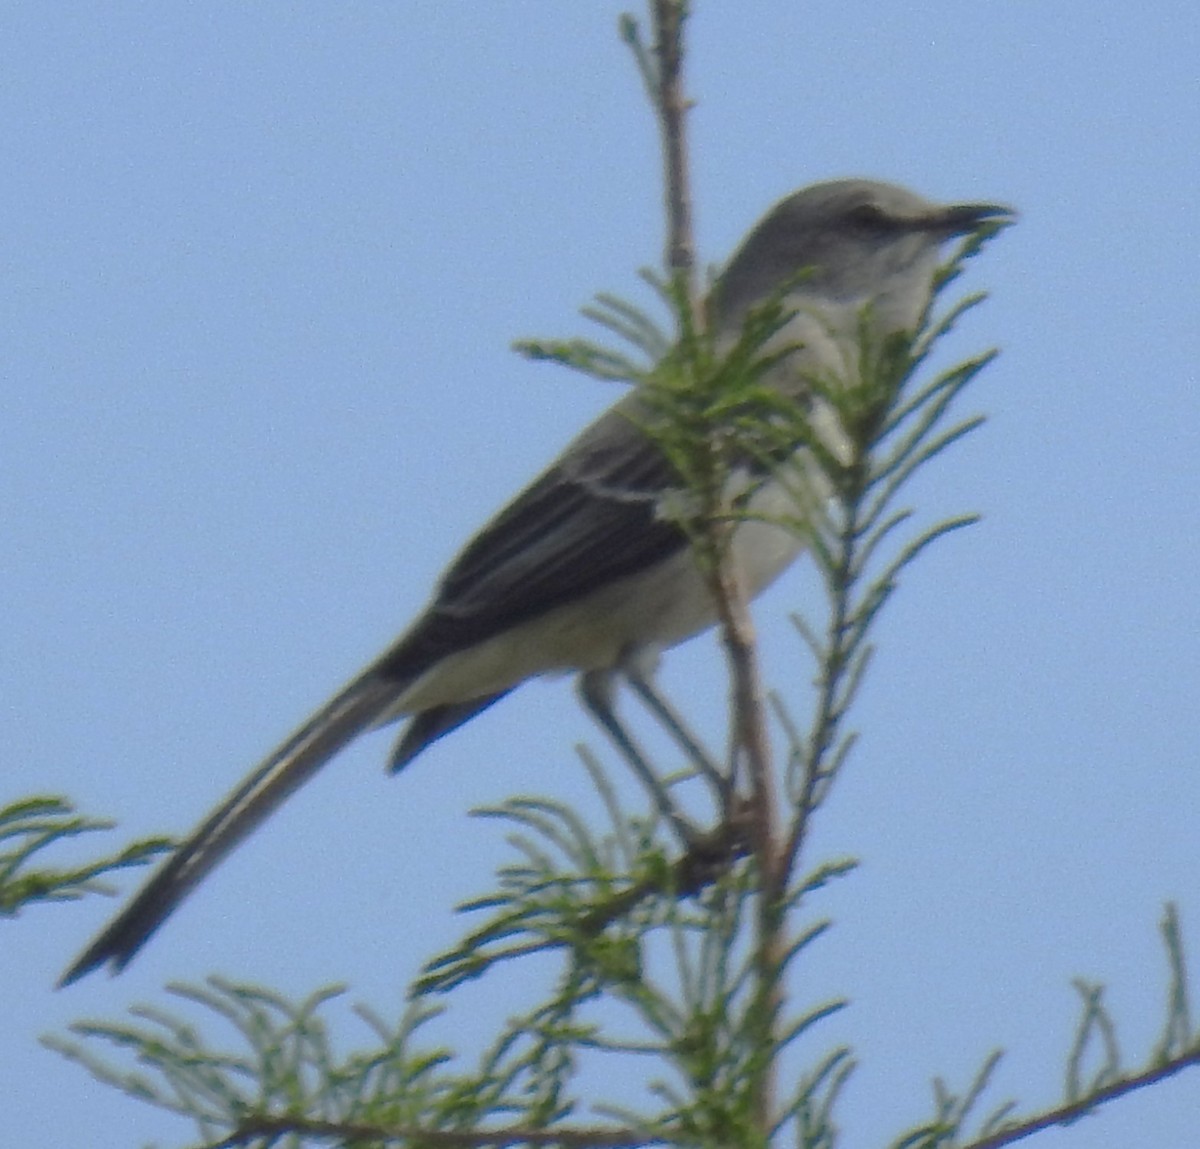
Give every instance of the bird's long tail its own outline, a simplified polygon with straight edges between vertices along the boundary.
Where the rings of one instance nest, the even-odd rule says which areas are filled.
[[[331,758],[393,705],[404,684],[380,675],[372,668],[353,681],[268,756],[145,883],[129,904],[89,946],[63,976],[58,985],[65,986],[108,962],[115,972],[121,970],[202,879]]]

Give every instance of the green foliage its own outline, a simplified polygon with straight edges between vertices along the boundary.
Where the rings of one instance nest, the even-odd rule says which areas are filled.
[[[967,1121],[972,1118],[1001,1058],[1001,1052],[990,1054],[962,1095],[956,1094],[939,1078],[933,1083],[935,1114],[934,1120],[903,1136],[894,1143],[892,1149],[951,1149],[967,1143],[970,1139],[966,1133]],[[989,1136],[999,1128],[1012,1109],[1011,1103],[1006,1103],[985,1117],[980,1124],[979,1136]]]
[[[168,839],[157,838],[138,841],[116,854],[71,867],[32,865],[53,846],[74,838],[112,828],[113,823],[78,815],[64,798],[49,796],[35,796],[15,801],[0,809],[0,916],[16,916],[21,909],[35,902],[75,900],[89,893],[112,892],[101,879],[106,875],[126,868],[143,865],[172,845]]]
[[[378,1044],[373,1048],[339,1057],[324,1013],[342,989],[326,988],[295,1005],[271,990],[212,977],[205,986],[173,985],[168,991],[181,1001],[201,1008],[211,1025],[221,1021],[234,1031],[240,1048],[221,1052],[210,1037],[169,1008],[135,1006],[131,1023],[79,1022],[71,1033],[93,1045],[100,1043],[132,1055],[140,1069],[125,1071],[94,1055],[82,1041],[46,1037],[45,1043],[133,1098],[192,1119],[206,1141],[213,1141],[240,1127],[247,1128],[258,1115],[344,1124],[369,1123],[380,1126],[401,1126],[430,1120],[431,1114],[470,1123],[482,1116],[471,1102],[472,1092],[438,1073],[447,1056],[440,1050],[414,1048],[413,1036],[430,1014],[414,1008],[394,1027],[360,1006],[356,1011]],[[301,1144],[298,1134],[281,1141],[266,1134],[249,1136],[244,1144]]]
[[[688,867],[672,864],[663,826],[622,810],[609,779],[596,761],[585,755],[585,763],[609,811],[609,832],[599,837],[566,806],[520,798],[481,813],[513,824],[509,841],[522,859],[502,869],[500,890],[460,908],[488,918],[449,953],[433,960],[416,986],[419,994],[448,994],[465,979],[486,976],[502,963],[537,952],[556,951],[562,958],[552,999],[511,1024],[510,1037],[540,1034],[556,1047],[556,1057],[573,1064],[582,1053],[648,1057],[653,1067],[650,1088],[662,1107],[645,1110],[603,1107],[628,1127],[689,1144],[741,1143],[752,1134],[747,1084],[753,1077],[748,1064],[764,1053],[753,1037],[755,955],[745,938],[758,887],[752,863],[710,856],[706,882],[700,883]],[[812,1120],[827,1109],[850,1069],[848,1051],[838,1049],[799,1086],[780,1122],[803,1109]],[[769,1056],[776,1056],[844,1002],[818,1004],[785,1026]],[[829,925],[822,920],[807,927],[794,940],[784,964],[791,964]],[[826,865],[803,884],[807,893],[852,869],[849,861]],[[603,1022],[583,1015],[591,1005],[604,1001]]]
[[[1169,970],[1165,1000],[1163,1036],[1141,1068],[1123,1066],[1115,1022],[1103,1002],[1104,986],[1076,978],[1073,983],[1081,999],[1081,1012],[1067,1057],[1063,1098],[1057,1105],[1029,1116],[1014,1117],[1015,1105],[1008,1101],[978,1119],[973,1133],[967,1131],[1002,1054],[991,1054],[966,1090],[957,1096],[940,1079],[934,1082],[934,1117],[896,1141],[892,1149],[1000,1149],[1056,1125],[1066,1125],[1106,1103],[1200,1064],[1200,1033],[1193,1028],[1189,1006],[1188,976],[1176,907],[1168,903],[1160,927]]]

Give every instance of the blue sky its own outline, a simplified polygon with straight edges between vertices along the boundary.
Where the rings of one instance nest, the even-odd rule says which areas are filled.
[[[619,4],[526,2],[298,5],[8,4],[0,18],[2,404],[0,427],[0,740],[5,796],[61,792],[130,835],[185,831],[262,753],[403,627],[460,543],[614,393],[513,356],[513,337],[579,332],[576,308],[598,289],[637,295],[636,269],[660,258],[657,138],[629,59],[614,33]],[[861,856],[864,868],[812,907],[839,923],[807,965],[800,1001],[846,993],[855,1003],[822,1036],[855,1042],[863,1063],[841,1110],[848,1146],[875,1145],[926,1115],[933,1074],[961,1087],[992,1047],[1008,1048],[993,1097],[1053,1102],[1076,1010],[1070,978],[1106,980],[1128,1061],[1143,1060],[1156,1037],[1165,972],[1155,928],[1165,899],[1176,899],[1200,970],[1196,701],[1200,694],[1197,491],[1200,486],[1200,225],[1200,19],[1193,5],[807,2],[699,3],[692,29],[693,155],[700,249],[718,262],[769,204],[802,183],[848,173],[890,178],[935,198],[1004,199],[1023,215],[970,272],[994,297],[955,334],[954,350],[1005,349],[968,400],[990,423],[921,478],[912,495],[928,518],[977,509],[984,523],[939,545],[908,577],[877,635],[881,647],[857,716],[863,739],[819,828],[817,851]],[[504,845],[465,811],[520,791],[590,802],[573,743],[598,742],[564,682],[531,685],[390,780],[382,772],[387,736],[363,739],[222,868],[119,980],[96,976],[61,994],[51,984],[114,903],[36,909],[4,928],[1,1069],[11,1141],[31,1148],[183,1142],[191,1130],[108,1091],[36,1044],[36,1035],[158,997],[162,983],[218,971],[302,994],[332,979],[391,1015],[421,959],[461,930],[447,906],[484,888]],[[1055,1149],[1191,1144],[1200,1082],[1194,1075],[1041,1139]],[[807,670],[785,615],[816,600],[811,572],[797,571],[758,604],[768,678],[802,700]],[[714,733],[722,697],[714,643],[703,639],[669,657],[664,683]]]

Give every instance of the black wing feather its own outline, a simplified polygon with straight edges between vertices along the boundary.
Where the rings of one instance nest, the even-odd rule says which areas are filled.
[[[631,419],[631,405],[622,405],[602,417],[554,464],[501,511],[462,551],[443,577],[433,603],[403,639],[376,664],[380,674],[399,677],[418,673],[446,654],[478,644],[518,624],[649,567],[688,545],[686,536],[677,524],[660,516],[661,496],[679,485],[677,473],[662,453]]]

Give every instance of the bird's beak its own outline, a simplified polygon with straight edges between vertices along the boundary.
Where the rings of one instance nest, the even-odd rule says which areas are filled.
[[[1005,205],[981,203],[951,204],[932,212],[925,221],[925,226],[930,230],[940,232],[947,236],[964,235],[977,230],[990,223],[1006,226],[1016,221],[1017,213],[1014,209]]]

